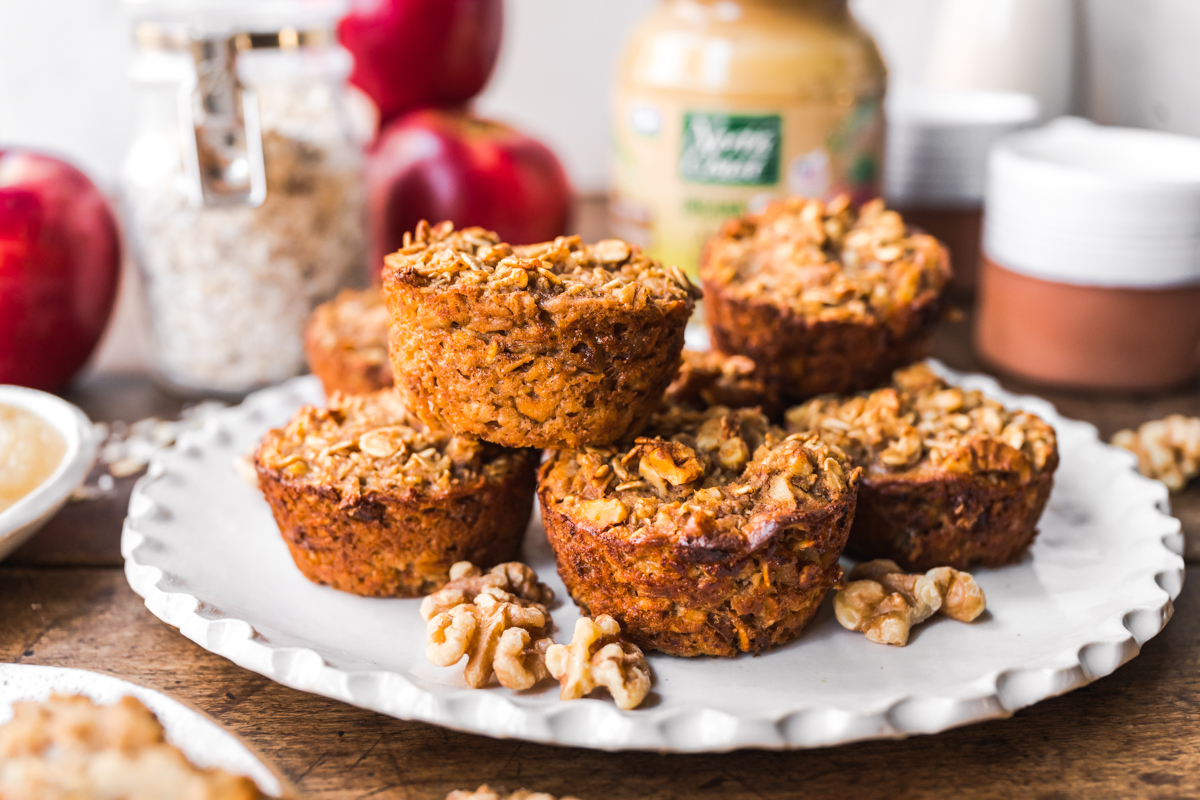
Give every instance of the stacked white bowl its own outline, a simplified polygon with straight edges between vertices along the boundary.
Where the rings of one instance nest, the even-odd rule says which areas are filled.
[[[885,180],[885,191],[889,204],[904,207],[950,208],[976,206],[983,202],[987,155],[990,146],[1001,136],[1035,123],[1039,116],[1039,105],[1034,97],[1024,93],[980,90],[954,90],[913,87],[899,90],[888,101],[888,141]]]
[[[1013,135],[998,143],[990,154],[984,248],[990,258],[1010,270],[1052,281],[1093,286],[1160,288],[1200,283],[1200,139],[1139,129],[1100,126],[1079,118],[1062,118],[1038,129]]]

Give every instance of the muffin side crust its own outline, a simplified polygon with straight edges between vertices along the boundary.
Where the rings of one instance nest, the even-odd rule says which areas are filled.
[[[417,596],[437,589],[449,579],[450,565],[465,560],[487,567],[516,557],[532,508],[537,453],[501,448],[471,436],[431,430],[409,413],[402,399],[392,389],[365,395],[334,394],[325,409],[305,405],[286,426],[265,435],[254,460],[259,483],[298,567],[311,580],[351,593],[370,596]]]
[[[648,258],[638,248],[615,239],[584,246],[576,236],[536,245],[512,247],[480,227],[456,231],[448,222],[431,227],[422,223],[403,249],[386,257],[383,292],[391,314],[390,343],[396,382],[416,413],[429,425],[475,435],[509,447],[561,447],[608,443],[633,434],[655,409],[679,366],[685,327],[698,293],[681,271]]]
[[[764,380],[785,398],[794,402],[825,393],[842,393],[878,387],[893,370],[924,355],[930,330],[940,314],[940,299],[951,274],[947,251],[935,238],[909,230],[898,213],[886,209],[881,201],[871,201],[856,212],[844,195],[828,204],[795,198],[772,204],[761,212],[729,221],[705,248],[700,271],[706,304],[705,314],[715,348],[725,353],[743,355],[755,361]]]
[[[392,386],[392,369],[387,350],[388,315],[379,288],[362,290],[344,290],[332,300],[316,307],[306,327],[304,337],[305,352],[310,369],[321,381],[327,396],[339,391],[350,394],[362,394]]]
[[[864,470],[855,519],[846,553],[860,559],[888,558],[913,572],[948,566],[961,570],[976,566],[998,566],[1018,560],[1037,535],[1037,523],[1049,497],[1058,460],[1055,430],[1033,413],[1008,409],[975,390],[967,391],[948,385],[923,363],[896,371],[889,387],[850,398],[818,398],[785,412],[788,430],[818,432],[824,441],[843,449]]]
[[[539,473],[539,494],[546,531],[567,589],[587,613],[612,615],[637,645],[677,655],[736,656],[793,640],[812,617],[826,593],[842,575],[838,563],[854,514],[859,472],[839,450],[808,434],[789,436],[756,410],[714,407],[702,412],[672,407],[654,416],[644,437],[618,445],[558,451],[550,455]]]

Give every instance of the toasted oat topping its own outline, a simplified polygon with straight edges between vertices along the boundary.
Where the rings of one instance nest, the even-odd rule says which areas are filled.
[[[387,341],[389,318],[379,287],[362,290],[344,290],[333,300],[318,307],[314,312],[313,320],[309,325],[318,325],[321,336],[320,345],[328,351],[338,347],[349,347],[365,360],[374,364],[386,364],[388,360]]]
[[[334,485],[350,496],[369,490],[394,491],[409,489],[446,493],[457,483],[499,479],[512,469],[516,452],[485,443],[472,436],[431,430],[410,414],[395,390],[388,389],[365,395],[333,394],[326,408],[305,405],[284,428],[272,430],[262,439],[257,461],[267,470],[278,471],[292,480],[317,485]]]
[[[88,697],[55,695],[43,702],[14,702],[12,719],[0,727],[0,795],[7,800],[53,800],[73,798],[138,798],[142,800],[178,800],[182,798],[207,798],[211,800],[255,800],[263,796],[251,780],[214,768],[202,769],[192,764],[180,750],[166,741],[162,725],[140,701],[128,696],[110,705],[98,705]]]
[[[785,412],[788,431],[817,431],[824,440],[841,448],[870,475],[926,469],[971,472],[993,470],[1036,473],[1058,464],[1055,430],[1033,413],[1009,409],[979,392],[950,386],[924,364],[915,364],[894,372],[891,386],[850,398],[820,397]]]
[[[738,355],[725,355],[715,351],[702,351],[684,350],[680,370],[666,391],[664,400],[670,404],[698,408],[719,405],[735,408],[773,404],[775,399],[763,380],[756,376],[756,365],[750,358]]]
[[[613,239],[584,246],[578,236],[558,237],[554,241],[517,247],[501,242],[496,234],[478,227],[457,230],[447,221],[432,227],[422,221],[413,235],[406,232],[402,249],[386,258],[388,268],[427,287],[462,285],[484,286],[496,293],[526,292],[542,297],[565,295],[609,299],[637,309],[663,300],[685,301],[699,297],[699,292],[679,268],[672,265],[665,266],[645,255],[637,246]]]
[[[922,293],[941,291],[951,275],[940,244],[931,236],[911,232],[896,211],[887,210],[881,200],[867,202],[857,213],[850,205],[848,196],[842,195],[827,205],[821,201],[792,198],[771,204],[763,212],[728,221],[711,244],[702,272],[703,279],[723,286],[734,295],[748,299],[769,298],[806,317],[819,320],[885,318],[893,308],[910,304]]]
[[[790,435],[770,423],[758,409],[731,410],[718,406],[701,412],[672,407],[655,416],[648,426],[648,434],[631,444],[555,452],[541,482],[551,501],[562,505],[564,512],[604,529],[619,526],[631,536],[644,529],[681,530],[688,538],[709,539],[746,536],[750,520],[770,511],[782,513],[832,502],[851,490],[858,476],[844,453],[810,433]]]

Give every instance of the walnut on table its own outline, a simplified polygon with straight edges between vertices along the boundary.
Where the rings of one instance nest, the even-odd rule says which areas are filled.
[[[963,622],[973,621],[986,609],[984,593],[970,574],[948,567],[937,567],[923,574],[907,574],[893,561],[880,559],[859,564],[850,571],[848,585],[837,592],[834,598],[835,615],[842,626],[850,630],[865,632],[866,638],[878,643],[904,646],[907,642],[911,628],[939,612]]]
[[[539,792],[532,792],[522,789],[512,793],[507,793],[500,790],[496,790],[485,784],[481,786],[473,792],[465,790],[454,790],[447,795],[446,800],[557,800],[551,795]],[[571,796],[563,796],[560,800],[579,800]]]
[[[1121,430],[1112,437],[1112,444],[1131,451],[1138,457],[1138,470],[1145,476],[1162,481],[1172,491],[1182,490],[1190,480],[1200,474],[1200,417],[1187,417],[1175,413],[1163,419],[1144,423],[1136,430]]]
[[[649,667],[641,650],[638,646],[621,638],[620,624],[610,615],[599,615],[595,619],[581,618],[577,621],[571,643],[567,645],[551,644],[545,652],[545,660],[549,673],[561,683],[560,698],[564,700],[581,698],[600,686],[607,688],[618,706],[623,709],[633,709],[641,703],[649,692],[651,683]]]

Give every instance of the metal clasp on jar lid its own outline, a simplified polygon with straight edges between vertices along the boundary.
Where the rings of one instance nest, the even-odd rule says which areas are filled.
[[[262,137],[256,93],[242,84],[237,75],[237,57],[240,52],[256,49],[292,49],[329,43],[333,38],[327,30],[302,31],[289,27],[273,32],[246,32],[198,35],[185,30],[142,21],[134,32],[140,50],[181,50],[190,53],[195,67],[195,78],[180,88],[179,107],[186,169],[188,173],[191,199],[195,206],[259,206],[265,201],[267,189]]]

